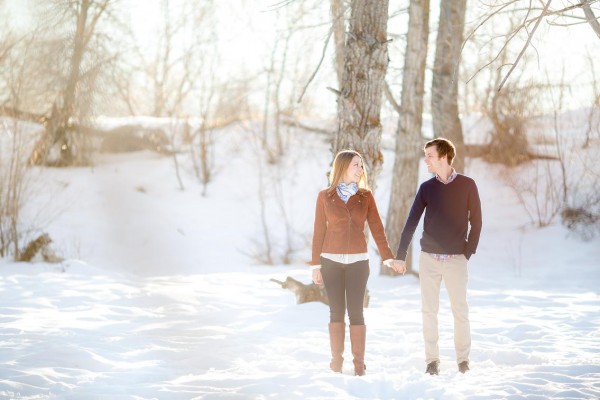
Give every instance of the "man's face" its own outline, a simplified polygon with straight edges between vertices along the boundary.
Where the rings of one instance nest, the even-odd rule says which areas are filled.
[[[437,174],[442,171],[444,166],[448,164],[446,155],[440,158],[437,150],[437,146],[433,145],[425,149],[425,155],[424,160],[430,173],[435,173]]]

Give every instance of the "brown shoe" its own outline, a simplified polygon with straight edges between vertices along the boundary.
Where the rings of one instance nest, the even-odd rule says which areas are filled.
[[[428,364],[427,365],[426,371],[425,373],[432,375],[439,375],[439,361],[433,361]]]
[[[346,323],[342,322],[329,323],[329,330],[330,342],[332,358],[330,363],[330,367],[332,371],[340,373],[342,372],[343,358],[345,335],[345,324]]]
[[[350,333],[351,345],[352,353],[354,358],[353,361],[355,369],[355,376],[361,376],[365,375],[366,366],[364,363],[364,359],[366,340],[366,325],[350,325]]]

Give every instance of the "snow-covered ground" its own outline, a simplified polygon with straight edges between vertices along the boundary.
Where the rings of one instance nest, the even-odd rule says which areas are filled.
[[[457,374],[453,348],[451,311],[443,290],[440,314],[441,375],[425,376],[418,281],[413,277],[392,278],[380,276],[377,256],[373,250],[369,287],[371,300],[365,316],[368,327],[366,360],[368,375],[352,377],[351,356],[347,349],[344,374],[329,373],[328,309],[321,303],[296,304],[293,294],[269,280],[291,276],[308,284],[310,274],[302,262],[308,258],[314,202],[331,158],[325,137],[304,133],[278,167],[260,162],[248,130],[238,126],[217,134],[216,175],[204,198],[189,166],[182,158],[184,190],[179,189],[172,159],[148,152],[99,156],[93,168],[48,169],[35,174],[34,199],[24,213],[33,217],[44,206],[44,230],[54,239],[53,249],[67,260],[60,264],[0,262],[0,399],[358,399],[522,399],[591,399],[600,398],[600,237],[584,243],[557,222],[543,229],[532,228],[526,214],[500,176],[500,168],[475,159],[468,162],[468,173],[477,180],[483,203],[484,227],[479,249],[470,264],[469,295],[473,341],[470,373]],[[258,192],[262,180],[267,223],[276,263],[287,245],[292,249],[292,265],[257,265],[265,248]],[[388,150],[376,193],[381,213],[385,215],[389,195],[391,156]]]

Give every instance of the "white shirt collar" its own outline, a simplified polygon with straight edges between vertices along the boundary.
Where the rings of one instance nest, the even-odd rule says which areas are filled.
[[[457,176],[458,175],[455,169],[453,168],[452,167],[452,172],[449,177],[447,181],[444,181],[437,173],[436,175],[436,179],[441,182],[445,184],[448,184],[452,182]]]

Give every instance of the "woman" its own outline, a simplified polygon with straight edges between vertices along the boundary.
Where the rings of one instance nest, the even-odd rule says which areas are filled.
[[[361,155],[353,150],[342,150],[335,157],[330,175],[330,186],[319,193],[317,199],[312,247],[312,259],[309,263],[312,270],[312,279],[315,284],[324,284],[330,302],[330,320],[329,329],[332,357],[330,368],[335,372],[342,372],[345,331],[345,316],[347,308],[349,318],[351,347],[354,360],[355,375],[363,376],[366,368],[364,361],[366,330],[363,314],[363,301],[370,269],[365,231],[365,223],[369,223],[369,228],[384,262],[388,267],[394,257],[388,243],[372,192],[367,187],[367,178]]]

